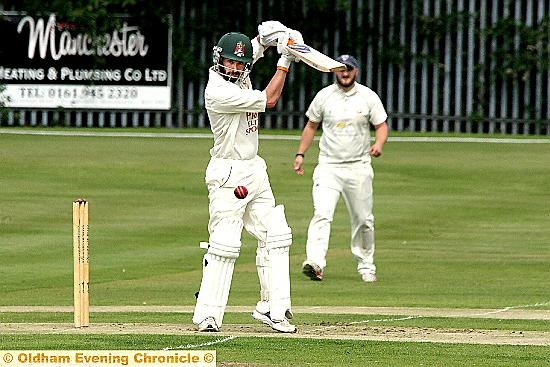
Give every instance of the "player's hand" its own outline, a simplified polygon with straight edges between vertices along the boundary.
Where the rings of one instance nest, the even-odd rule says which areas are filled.
[[[285,67],[288,69],[291,63],[294,62],[298,62],[299,60],[298,58],[291,54],[290,53],[286,47],[282,46],[280,42],[277,47],[281,47],[281,56],[279,60],[279,61],[283,63],[279,64],[276,65]],[[288,42],[288,38],[287,37],[283,37],[283,42]],[[288,62],[288,66],[284,65]],[[280,41],[281,42],[281,38]]]
[[[374,157],[378,157],[382,155],[382,147],[375,143],[375,144],[370,147],[369,150],[370,155]]]
[[[300,60],[299,58],[289,53],[287,46],[289,44],[298,43],[303,44],[303,39],[301,33],[290,28],[287,32],[278,39],[277,48],[278,52],[287,59],[292,62],[299,62]]]
[[[291,29],[288,29],[289,37],[293,42],[293,43],[300,44],[304,44],[303,36],[302,35],[299,31]]]
[[[283,36],[287,32],[288,28],[278,21],[266,21],[261,23],[258,27],[258,32],[260,37],[259,41],[263,46],[267,47],[272,46],[276,46],[278,42],[279,37]]]
[[[302,156],[298,155],[295,159],[293,168],[296,174],[301,175],[305,174],[304,173],[304,171],[301,166],[302,166],[303,160],[304,159]]]
[[[286,50],[285,46],[287,46],[290,37],[290,33],[285,31],[279,34],[278,33],[277,46],[277,51],[279,54],[283,54]]]

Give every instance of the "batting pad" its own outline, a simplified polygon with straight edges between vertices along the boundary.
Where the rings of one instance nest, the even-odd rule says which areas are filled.
[[[198,324],[208,317],[214,317],[218,326],[221,327],[230,289],[235,262],[239,255],[241,243],[240,239],[243,223],[241,219],[236,217],[229,217],[221,220],[210,235],[208,251],[203,258],[203,275],[193,318],[193,323]]]
[[[273,210],[268,225],[266,245],[268,252],[270,275],[269,286],[270,292],[269,302],[270,308],[270,313],[272,320],[281,321],[285,319],[285,312],[291,308],[290,291],[289,262],[289,248],[292,243],[292,235],[290,227],[288,226],[284,212],[284,206],[278,205]]]
[[[204,264],[202,281],[193,317],[193,323],[198,324],[209,316],[214,317],[218,326],[221,327],[230,289],[235,262],[235,258],[225,258],[207,253],[204,257]]]

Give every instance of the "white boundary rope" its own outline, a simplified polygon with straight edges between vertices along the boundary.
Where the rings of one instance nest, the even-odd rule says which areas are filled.
[[[82,131],[40,130],[32,130],[12,128],[1,128],[0,135],[25,135],[48,136],[83,137],[120,137],[143,138],[160,138],[183,139],[213,139],[213,134],[197,133],[155,133],[133,132],[104,132]],[[391,142],[411,142],[428,143],[432,142],[441,143],[484,143],[507,144],[550,144],[550,138],[500,138],[466,137],[390,137],[387,139]],[[260,140],[299,140],[301,136],[295,135],[278,135],[260,134]],[[315,140],[320,139],[317,136]]]

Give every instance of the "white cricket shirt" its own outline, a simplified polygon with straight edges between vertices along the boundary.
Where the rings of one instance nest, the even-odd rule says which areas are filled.
[[[210,68],[208,81],[205,91],[205,104],[214,138],[214,145],[210,151],[211,157],[230,159],[252,159],[257,155],[258,145],[259,113],[265,111],[267,99],[266,92],[258,90],[254,90],[250,87],[251,83],[248,78],[246,83],[240,86],[226,80],[215,71]]]
[[[356,82],[353,88],[346,92],[342,91],[336,83],[326,87],[319,91],[311,103],[306,113],[309,120],[322,124],[323,131],[319,145],[319,163],[345,163],[361,161],[370,162],[371,158],[368,152],[370,145],[370,124],[377,125],[386,121],[388,116],[380,99],[376,93],[369,88]]]

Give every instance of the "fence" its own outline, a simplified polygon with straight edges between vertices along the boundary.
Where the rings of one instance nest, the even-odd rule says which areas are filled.
[[[174,83],[172,111],[145,111],[9,110],[0,117],[0,124],[11,126],[28,125],[32,126],[43,125],[121,127],[208,127],[208,119],[203,107],[203,92],[211,59],[211,47],[225,31],[236,30],[251,34],[259,22],[270,19],[279,19],[291,27],[301,30],[307,43],[328,55],[347,53],[355,54],[362,64],[359,81],[369,86],[379,94],[387,109],[392,130],[401,131],[531,134],[550,135],[550,38],[550,2],[542,0],[448,0],[385,1],[367,0],[349,0],[345,2],[303,1],[280,0],[274,9],[272,0],[243,0],[242,23],[235,29],[223,29],[209,20],[224,12],[215,0],[196,2],[182,0],[173,17],[179,42],[188,47],[187,58],[174,62]],[[276,108],[262,116],[261,124],[264,128],[301,129],[305,122],[304,112],[317,90],[333,81],[332,75],[320,73],[300,63],[294,66],[289,74],[284,92]],[[277,56],[272,50],[253,70],[255,88],[263,88],[269,79]]]

